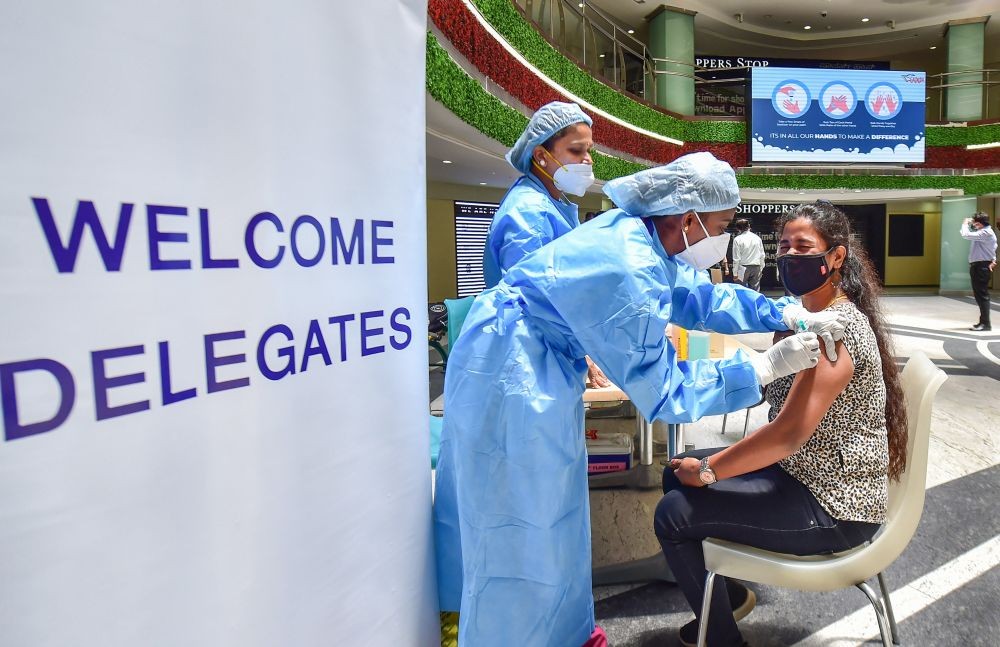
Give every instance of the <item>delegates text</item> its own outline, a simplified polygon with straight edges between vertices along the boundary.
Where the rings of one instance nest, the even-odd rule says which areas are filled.
[[[165,407],[200,396],[249,386],[254,378],[276,381],[323,366],[353,361],[408,347],[412,341],[411,312],[407,307],[393,306],[356,312],[328,312],[314,318],[275,323],[263,330],[228,329],[199,334],[196,339],[157,340],[86,351],[74,358],[37,357],[0,363],[0,400],[3,410],[4,437],[8,441],[51,431],[66,423],[78,398],[78,384],[90,382],[97,421],[146,411],[156,402]],[[57,274],[72,274],[85,241],[94,246],[107,273],[142,268],[122,268],[135,214],[145,210],[145,260],[150,271],[233,270],[246,266],[269,270],[287,263],[308,268],[319,266],[394,264],[392,220],[327,218],[323,220],[307,214],[289,218],[265,210],[250,216],[242,230],[241,254],[224,257],[213,251],[209,209],[167,205],[122,203],[114,215],[101,214],[92,201],[78,200],[72,218],[57,218],[48,198],[38,197],[30,199]],[[53,404],[54,414],[43,419],[23,420],[19,417],[17,377],[43,372],[58,385],[58,401]],[[200,375],[178,375],[170,360],[178,346],[187,349],[198,347]],[[112,405],[110,394],[115,388],[152,382],[145,397]],[[197,219],[197,241],[175,225],[181,218]],[[82,381],[66,364],[82,365],[84,356],[90,380]],[[135,360],[149,362],[150,372],[135,369]],[[133,368],[122,368],[131,358]]]

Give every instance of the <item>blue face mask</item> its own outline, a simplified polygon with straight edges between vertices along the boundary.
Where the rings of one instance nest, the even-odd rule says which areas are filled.
[[[812,254],[785,254],[777,257],[778,274],[782,283],[789,292],[796,296],[801,296],[809,293],[819,288],[830,279],[831,269],[826,260],[826,256],[831,250],[826,251]]]

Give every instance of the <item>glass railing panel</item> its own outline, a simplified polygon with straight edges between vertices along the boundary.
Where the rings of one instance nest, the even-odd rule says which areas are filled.
[[[656,80],[648,73],[652,66],[645,45],[594,4],[577,0],[511,0],[535,26],[544,35],[563,53],[581,63],[584,69],[605,82],[640,97],[650,96],[647,87]]]

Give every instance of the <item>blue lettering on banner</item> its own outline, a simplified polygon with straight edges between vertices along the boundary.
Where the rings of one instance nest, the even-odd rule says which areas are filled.
[[[305,267],[310,267],[316,265],[320,260],[323,254],[325,245],[325,241],[320,223],[314,217],[307,215],[302,215],[295,220],[292,226],[290,237],[292,254],[299,265]],[[304,224],[308,224],[312,226],[317,233],[318,247],[315,257],[307,258],[301,255],[298,244],[299,238],[297,234],[299,228]]]
[[[99,251],[102,260],[107,271],[114,272],[120,271],[126,238],[134,205],[126,203],[121,205],[113,244],[109,243],[95,206],[92,201],[79,201],[74,217],[68,242],[63,245],[47,198],[31,198],[34,207],[57,268],[60,273],[73,273],[83,235],[84,226],[89,228]]]
[[[284,251],[289,247],[291,262],[305,268],[317,266],[329,250],[331,265],[393,264],[393,221],[355,219],[350,226],[335,217],[329,218],[329,229],[324,229],[319,219],[309,215],[299,215],[288,227],[278,214],[262,210],[248,220],[243,233],[243,245],[247,258],[258,268],[271,269],[289,261]],[[103,225],[100,213],[92,201],[78,200],[65,244],[48,199],[34,196],[31,200],[45,240],[59,273],[73,273],[87,229],[107,272],[120,272],[128,241],[134,203],[120,203],[116,224]],[[194,243],[184,231],[171,231],[163,216],[187,217],[191,214],[186,206],[146,204],[146,239],[149,267],[151,271],[196,269],[192,259],[200,258],[200,269],[236,269],[240,267],[240,258],[213,258],[209,209],[198,208],[198,253],[185,249]],[[188,255],[181,258],[163,258],[163,249],[167,244]],[[258,233],[278,241],[261,248]],[[315,239],[315,252],[303,254],[303,242],[310,243]]]
[[[407,322],[410,318],[410,313],[406,308],[400,307],[393,311],[390,317],[390,325],[394,331],[404,334],[403,341],[398,341],[395,335],[390,337],[390,343],[394,349],[399,350],[403,349],[410,343],[411,337],[411,332],[409,326],[399,321],[400,317],[404,317]]]
[[[65,422],[69,415],[75,401],[75,384],[70,370],[59,362],[45,358],[0,364],[0,402],[3,408],[3,418],[5,433],[5,440],[9,441],[53,430]],[[29,371],[45,371],[55,378],[59,387],[60,399],[56,413],[52,418],[32,423],[22,424],[19,418],[15,386],[15,375]]]
[[[329,317],[328,322],[331,324],[336,324],[339,326],[340,346],[340,358],[342,362],[347,361],[347,341],[346,326],[347,322],[355,320],[355,315],[351,314]]]
[[[377,317],[380,318],[385,314],[381,309],[380,311],[362,312],[360,316],[361,330],[361,352],[362,356],[366,356],[385,352],[385,345],[369,346],[368,343],[369,338],[383,335],[384,329],[381,327],[375,327],[369,328],[368,321]]]
[[[273,336],[279,334],[284,335],[286,341],[290,342],[294,341],[294,336],[290,328],[283,324],[278,324],[267,329],[261,337],[257,347],[257,361],[259,370],[268,380],[278,381],[287,375],[295,373],[295,367],[294,346],[290,344],[280,347],[277,352],[278,357],[286,359],[283,367],[277,370],[271,369],[267,364],[265,356],[265,347],[268,340]]]
[[[187,209],[183,207],[152,205],[147,205],[147,221],[150,270],[160,270],[191,269],[191,263],[187,260],[161,260],[160,255],[160,243],[165,242],[188,242],[187,234],[179,232],[160,232],[158,215],[188,216]]]
[[[213,259],[211,256],[211,248],[209,224],[209,213],[207,209],[199,208],[201,254],[202,258],[202,267],[206,269],[221,268],[235,268],[239,267],[239,263],[238,259]]]
[[[306,334],[297,336],[290,324],[274,324],[261,333],[256,345],[256,364],[260,375],[273,382],[309,370],[311,357],[321,357],[325,366],[331,366],[336,358],[343,363],[388,352],[384,339],[393,351],[403,351],[411,345],[413,338],[411,311],[405,307],[395,307],[388,317],[389,335],[383,325],[386,310],[374,310],[326,317],[327,330],[323,330],[323,319],[312,319],[303,328]],[[76,398],[75,380],[69,367],[49,357],[0,364],[0,400],[3,410],[4,438],[8,441],[48,432],[58,428],[68,420]],[[172,367],[170,341],[157,341],[154,361],[158,362],[159,385],[150,385],[152,395],[158,390],[163,407],[206,395],[249,386],[251,378],[245,374],[224,379],[218,374],[221,367],[246,365],[246,330],[233,330],[203,335],[204,373],[203,387],[177,388]],[[89,352],[97,421],[138,413],[152,408],[148,398],[114,406],[109,403],[109,392],[116,388],[147,383],[144,371],[121,374],[111,370],[114,360],[128,357],[143,358],[146,346],[139,344]],[[56,413],[50,419],[27,422],[19,419],[16,376],[31,371],[44,371],[56,380],[60,396]],[[266,347],[275,343],[278,361],[271,364],[267,362]],[[297,366],[296,339],[302,339],[301,365]],[[339,353],[333,352],[332,344],[339,344]],[[333,342],[332,336],[338,337],[340,342]]]
[[[141,372],[111,377],[107,375],[106,361],[115,358],[140,355],[145,351],[142,345],[132,346],[91,352],[91,360],[93,376],[96,419],[101,420],[147,410],[151,407],[148,399],[114,407],[110,406],[108,400],[108,391],[112,388],[145,382],[145,374]]]
[[[172,391],[169,355],[169,345],[167,341],[160,341],[158,346],[161,388],[161,401],[164,406],[185,400],[196,396],[197,392],[195,387],[176,392]]]
[[[371,224],[371,236],[373,243],[372,260],[373,264],[393,263],[395,259],[391,256],[379,256],[379,247],[383,245],[391,246],[392,242],[392,238],[379,238],[378,231],[381,227],[392,228],[392,221],[387,221],[373,220]]]
[[[332,362],[318,320],[311,320],[307,334],[300,372],[307,371],[309,358],[318,354],[322,357],[325,365],[330,366]]]
[[[340,222],[339,218],[330,218],[330,226],[332,261],[334,265],[339,264],[339,253],[344,255],[346,263],[351,264],[356,248],[358,251],[358,264],[364,264],[363,237],[363,221],[359,220],[355,220],[349,247],[346,244]],[[336,242],[336,246],[332,245]]]
[[[257,227],[262,222],[266,221],[272,223],[279,234],[284,231],[280,220],[275,214],[268,212],[261,212],[252,217],[245,230],[245,248],[253,263],[262,268],[268,269],[276,267],[280,263],[284,253],[284,245],[278,245],[274,256],[270,259],[266,259],[258,253],[256,246],[254,235]]]
[[[217,342],[241,339],[245,338],[245,331],[240,330],[214,334],[205,335],[204,340],[207,392],[211,393],[248,386],[250,382],[249,377],[220,381],[216,378],[216,368],[223,366],[242,363],[246,362],[246,355],[242,353],[224,356],[216,356],[214,346]]]
[[[158,406],[165,407],[249,386],[254,372],[269,381],[282,380],[304,372],[409,348],[414,338],[411,311],[407,306],[321,316],[302,324],[277,323],[258,334],[255,346],[244,329],[202,334],[199,344],[205,372],[179,375],[177,366],[191,367],[191,362],[175,362],[176,347],[169,338],[89,351],[66,363],[47,356],[0,363],[0,404],[5,442],[55,431],[70,420],[77,397],[77,384],[88,385],[97,422],[132,415]],[[321,219],[305,214],[289,219],[270,211],[255,212],[242,230],[242,251],[236,252],[213,236],[210,209],[149,202],[138,207],[145,208],[145,241],[134,242],[147,256],[148,266],[133,252],[127,262],[140,261],[136,268],[151,271],[233,270],[245,265],[265,270],[291,264],[304,268],[396,263],[392,219]],[[102,214],[93,201],[79,200],[61,219],[47,197],[31,197],[31,203],[57,274],[74,274],[79,257],[96,249],[98,261],[108,273],[123,271],[136,203],[124,202]],[[57,389],[50,411],[25,415],[25,399],[36,392],[39,381],[51,380]],[[89,379],[76,380],[71,366],[85,366]],[[115,390],[127,387],[130,397],[114,397]],[[130,371],[124,370],[118,360],[132,362]],[[197,227],[189,220],[197,213]],[[246,360],[255,351],[256,362]]]

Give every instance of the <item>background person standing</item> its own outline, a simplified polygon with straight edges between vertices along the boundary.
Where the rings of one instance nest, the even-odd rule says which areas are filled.
[[[761,238],[750,230],[750,223],[748,219],[742,218],[734,222],[738,233],[732,243],[733,269],[733,277],[737,280],[755,291],[759,291],[765,255],[764,247]]]
[[[972,287],[975,299],[980,310],[979,322],[970,329],[974,331],[991,331],[990,313],[989,282],[996,263],[997,238],[990,225],[988,215],[983,212],[978,212],[972,217],[964,220],[959,232],[961,236],[971,242],[969,253],[970,275]]]

